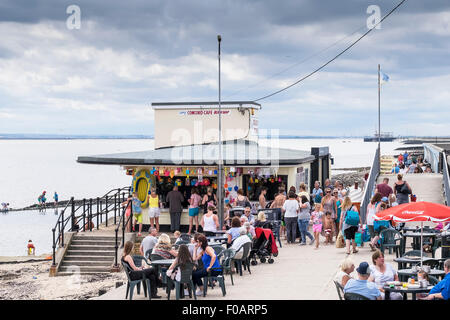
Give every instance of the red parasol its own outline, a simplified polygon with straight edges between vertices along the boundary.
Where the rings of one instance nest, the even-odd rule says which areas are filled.
[[[414,202],[398,205],[379,212],[374,215],[374,220],[392,220],[396,222],[421,222],[421,265],[422,267],[423,253],[423,221],[431,221],[436,223],[441,222],[446,222],[450,221],[450,207],[440,204],[421,201],[423,202]]]

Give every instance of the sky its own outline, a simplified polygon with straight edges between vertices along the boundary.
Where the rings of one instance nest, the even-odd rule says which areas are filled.
[[[367,12],[370,5],[379,6],[382,17],[401,0],[282,0],[183,0],[76,1],[54,0],[33,1],[1,0],[0,7],[0,133],[125,135],[129,134],[152,135],[154,114],[150,106],[152,102],[177,101],[213,101],[218,99],[217,34],[221,35],[222,100],[255,100],[289,85],[322,65],[367,31],[374,11]],[[450,109],[450,2],[446,0],[408,0],[376,29],[338,59],[298,85],[270,98],[261,100],[260,129],[279,129],[281,134],[324,136],[358,136],[372,134],[377,128],[378,102],[377,65],[390,79],[381,90],[381,113],[382,131],[390,131],[396,135],[449,135]],[[73,11],[66,12],[70,4],[80,7],[79,29],[74,28]]]

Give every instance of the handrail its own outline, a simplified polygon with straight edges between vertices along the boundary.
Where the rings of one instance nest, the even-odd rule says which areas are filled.
[[[450,180],[448,164],[447,160],[447,156],[445,152],[443,152],[443,174],[444,190],[445,202],[447,206],[450,206]]]
[[[118,247],[119,249],[118,240],[118,234],[121,222],[124,220],[122,226],[122,248],[124,245],[124,237],[125,229],[128,223],[132,217],[133,216],[132,209],[132,201],[129,201],[126,206],[124,206],[122,210],[122,214],[120,215],[119,220],[117,224],[117,228],[115,230],[115,260],[114,267],[118,267],[118,263],[117,259],[118,255]],[[130,213],[129,217],[125,221],[124,217],[126,217],[126,211],[130,206]]]
[[[380,173],[380,150],[381,149],[377,148],[375,154],[372,166],[370,171],[369,176],[365,185],[363,200],[360,207],[360,214],[362,222],[366,224],[366,219],[367,207],[371,199],[374,190],[376,185],[376,181]]]

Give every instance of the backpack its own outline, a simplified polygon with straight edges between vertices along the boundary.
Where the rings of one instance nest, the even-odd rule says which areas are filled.
[[[345,219],[345,223],[348,225],[354,226],[358,226],[360,219],[359,221],[359,216],[358,212],[352,210],[348,210],[346,213]]]

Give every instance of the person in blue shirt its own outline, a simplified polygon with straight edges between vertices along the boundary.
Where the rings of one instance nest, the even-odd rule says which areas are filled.
[[[358,279],[349,279],[344,288],[344,293],[353,293],[361,295],[370,299],[371,300],[382,300],[381,294],[379,290],[374,282],[369,282],[368,279],[370,275],[369,268],[369,264],[366,262],[361,262],[359,266],[356,270],[358,274]]]
[[[428,300],[441,299],[445,300],[449,300],[450,294],[450,259],[446,259],[444,263],[444,270],[446,274],[446,275],[442,281],[441,281],[437,284],[430,290],[429,295],[425,298],[424,299]]]
[[[396,163],[394,167],[392,168],[391,173],[399,174],[398,173],[400,172],[400,168],[398,164]]]
[[[314,201],[314,203],[321,203],[321,202],[323,195],[323,191],[320,187],[320,183],[319,181],[315,181],[314,186],[314,188],[312,192],[312,196]]]

